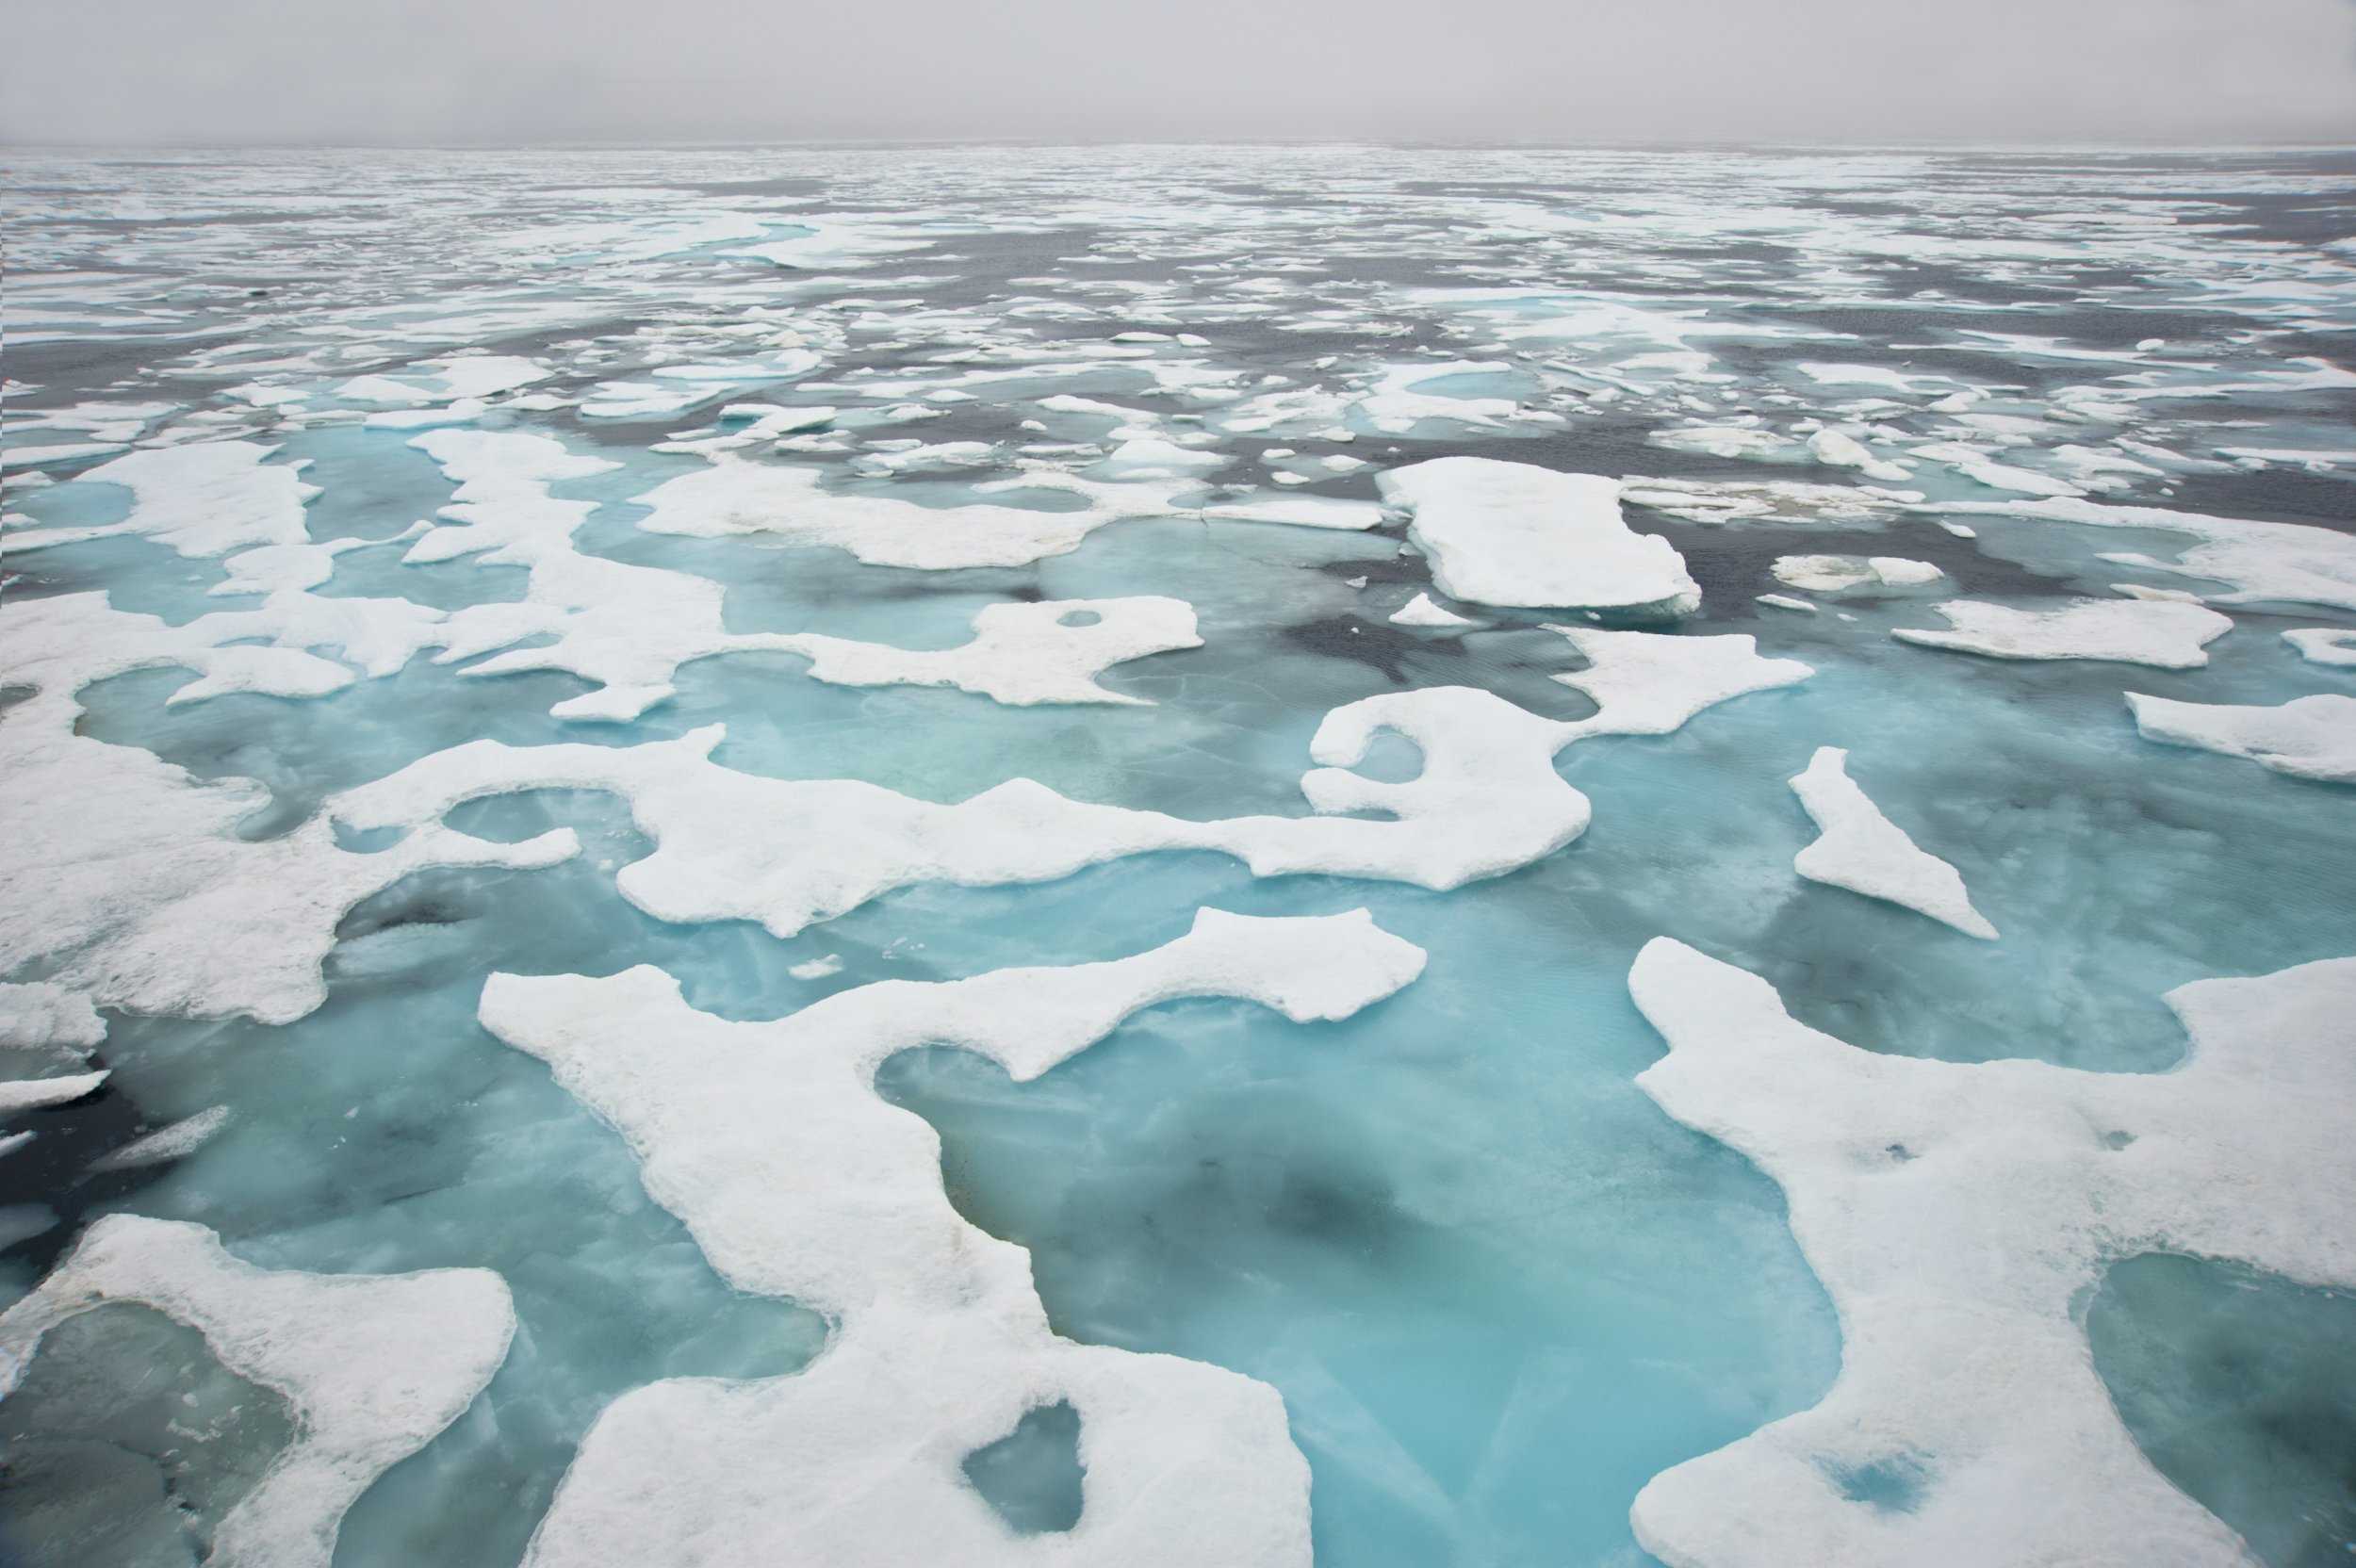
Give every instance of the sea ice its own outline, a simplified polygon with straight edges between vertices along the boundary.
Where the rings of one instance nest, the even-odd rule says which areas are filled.
[[[1475,621],[1453,613],[1439,607],[1424,593],[1417,593],[1407,604],[1388,617],[1391,624],[1428,629],[1443,629],[1479,625]]]
[[[1891,636],[1922,645],[2018,660],[2092,660],[2131,662],[2173,669],[2201,667],[2209,662],[2204,645],[2233,629],[2231,618],[2199,605],[2134,599],[2076,599],[2055,609],[2024,609],[1982,601],[1954,600],[1933,607],[1951,623],[1952,630],[1897,629]]]
[[[516,1323],[507,1289],[497,1274],[475,1267],[396,1275],[332,1275],[262,1269],[233,1258],[203,1226],[115,1214],[99,1218],[40,1287],[0,1315],[0,1396],[19,1382],[45,1333],[72,1316],[109,1302],[142,1303],[197,1330],[228,1370],[285,1396],[299,1420],[298,1436],[219,1524],[208,1562],[270,1568],[329,1568],[343,1514],[378,1477],[454,1421],[487,1383],[504,1359]]]
[[[2356,1203],[2356,1168],[2343,1113],[2355,1086],[2343,1021],[2356,1006],[2356,959],[2324,960],[2257,978],[2201,980],[2168,994],[2191,1038],[2188,1059],[2168,1073],[2088,1072],[2021,1058],[1966,1064],[1858,1049],[1790,1019],[1770,985],[1664,937],[1644,947],[1629,977],[1631,994],[1670,1052],[1636,1080],[1673,1118],[1743,1152],[1784,1188],[1793,1235],[1840,1311],[1844,1346],[1840,1378],[1822,1403],[1653,1478],[1631,1510],[1638,1541],[1673,1568],[1760,1568],[1797,1561],[1911,1568],[1927,1563],[2142,1568],[2156,1563],[2254,1565],[2234,1532],[2161,1478],[2124,1429],[2093,1364],[2075,1307],[2112,1261],[2152,1250],[2240,1260],[2307,1283],[2356,1287],[2356,1236],[2342,1220]]]
[[[715,1269],[736,1289],[793,1299],[827,1316],[834,1331],[823,1356],[799,1375],[750,1382],[675,1379],[637,1389],[609,1407],[588,1433],[526,1556],[527,1568],[711,1561],[898,1565],[933,1559],[965,1564],[1116,1563],[1305,1568],[1310,1560],[1307,1468],[1289,1440],[1282,1399],[1264,1383],[1201,1363],[1076,1343],[1055,1334],[1033,1284],[1028,1254],[960,1218],[941,1187],[940,1140],[926,1121],[875,1095],[875,1071],[900,1049],[946,1042],[986,1056],[1026,1082],[1087,1048],[1140,1007],[1192,995],[1252,999],[1300,1021],[1345,1018],[1403,988],[1423,969],[1423,951],[1379,929],[1364,910],[1324,918],[1254,919],[1203,908],[1186,937],[1134,957],[1075,967],[1006,970],[945,983],[886,982],[845,990],[775,1022],[729,1022],[688,1007],[670,975],[644,966],[610,977],[492,975],[480,1016],[494,1036],[548,1062],[559,1082],[630,1141],[649,1194],[682,1218]],[[1017,1537],[963,1477],[964,1458],[1006,1436],[1026,1412],[1060,1402],[1079,1414],[1084,1508],[1070,1530]]]
[[[1620,514],[1620,482],[1594,475],[1562,473],[1525,464],[1460,455],[1388,470],[1377,479],[1384,498],[1414,513],[1409,538],[1432,559],[1434,582],[1452,598],[1502,607],[1619,609],[1683,615],[1698,608],[1701,595],[1677,550],[1666,540],[1628,531]]]
[[[2146,739],[2246,758],[2271,770],[2297,777],[2333,782],[2356,782],[2356,697],[2334,694],[2309,694],[2274,706],[2203,705],[2130,692],[2126,699],[2139,733]]]
[[[1883,589],[1924,586],[1941,581],[1946,575],[1935,564],[1903,558],[1833,555],[1798,555],[1778,557],[1771,567],[1772,575],[1785,585],[1812,592],[1839,593],[1857,588]]]
[[[1999,933],[1972,905],[1961,875],[1952,864],[1919,848],[1904,830],[1894,825],[1847,774],[1845,749],[1824,745],[1815,752],[1808,768],[1789,781],[1821,835],[1795,857],[1794,868],[1802,877],[1909,907],[1974,937],[1992,940]]]
[[[2356,629],[2299,629],[2283,631],[2283,636],[2308,662],[2328,666],[2356,666]]]

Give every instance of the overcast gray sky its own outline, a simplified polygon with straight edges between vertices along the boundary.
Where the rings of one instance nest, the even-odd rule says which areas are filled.
[[[51,4],[10,5],[0,68],[0,140],[101,142],[401,142],[995,137],[1124,139],[1327,138],[1705,140],[2356,140],[2356,5],[2345,0],[1498,0],[1474,6],[1436,0],[78,0]]]

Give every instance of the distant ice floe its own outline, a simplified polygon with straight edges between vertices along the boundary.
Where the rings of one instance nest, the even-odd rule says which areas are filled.
[[[417,537],[406,559],[432,563],[477,553],[487,563],[526,566],[530,574],[523,601],[471,605],[422,635],[447,662],[505,648],[462,671],[467,678],[559,669],[597,683],[598,690],[562,701],[552,710],[559,718],[625,722],[671,696],[679,666],[694,660],[753,650],[808,656],[813,678],[845,685],[948,685],[1013,704],[1138,702],[1102,688],[1094,678],[1116,662],[1200,645],[1192,609],[1180,600],[1154,596],[993,605],[974,616],[974,640],[956,649],[920,652],[810,633],[732,633],[725,629],[723,587],[709,579],[581,553],[572,539],[595,503],[555,499],[550,482],[611,470],[612,463],[570,453],[548,438],[515,433],[445,430],[413,440],[461,484],[440,525]],[[540,646],[509,646],[532,635],[552,639]]]
[[[71,1255],[34,1291],[0,1315],[0,1396],[21,1380],[45,1333],[79,1313],[114,1302],[143,1304],[200,1331],[224,1368],[285,1396],[296,1419],[296,1436],[252,1489],[218,1523],[208,1561],[286,1568],[329,1568],[344,1511],[386,1470],[422,1446],[465,1412],[502,1363],[516,1323],[507,1289],[498,1275],[480,1268],[450,1268],[399,1275],[331,1275],[261,1269],[228,1255],[213,1233],[201,1226],[112,1214],[91,1223]]]
[[[825,1354],[799,1374],[747,1382],[678,1378],[641,1387],[611,1404],[588,1432],[526,1555],[527,1568],[597,1568],[615,1562],[822,1562],[835,1565],[1120,1563],[1125,1568],[1304,1568],[1311,1561],[1308,1468],[1290,1440],[1282,1398],[1265,1383],[1206,1364],[1069,1341],[1051,1330],[1024,1250],[975,1229],[947,1200],[934,1129],[875,1093],[874,1073],[896,1051],[941,1043],[975,1052],[1026,1082],[1085,1050],[1138,1009],[1185,997],[1232,997],[1266,1004],[1297,1022],[1347,1018],[1401,989],[1423,970],[1423,950],[1378,928],[1365,910],[1320,918],[1257,919],[1204,908],[1186,937],[1131,958],[1062,968],[1008,969],[946,983],[885,982],[843,991],[777,1021],[731,1022],[689,1008],[672,976],[645,965],[610,977],[492,975],[483,992],[481,1021],[501,1040],[548,1062],[557,1081],[630,1140],[648,1193],[683,1220],[713,1267],[737,1290],[793,1300],[825,1315],[834,1329]],[[961,1474],[964,1458],[1010,1433],[1026,1412],[1060,1402],[1078,1412],[1087,1484],[1078,1522],[1056,1535],[1015,1536]]]
[[[898,497],[836,493],[824,488],[819,469],[751,462],[715,452],[713,466],[667,481],[632,499],[651,509],[637,526],[648,531],[711,537],[768,532],[793,543],[833,547],[871,564],[942,570],[982,566],[1017,566],[1072,551],[1094,530],[1123,519],[1185,514],[1172,501],[1182,485],[1173,482],[1104,482],[1045,467],[977,487],[977,491],[1054,490],[1080,497],[1088,504],[1077,510],[1050,511],[981,503],[938,509]]]
[[[2173,700],[2132,692],[2125,696],[2139,733],[2146,739],[2248,759],[2273,771],[2297,777],[2331,782],[2356,782],[2356,697],[2334,694],[2309,694],[2274,706],[2213,705]]]
[[[1457,456],[1394,468],[1377,477],[1383,498],[1414,514],[1409,539],[1432,559],[1434,582],[1453,599],[1501,607],[1608,609],[1676,615],[1698,609],[1701,594],[1675,547],[1662,538],[1632,532],[1620,515],[1621,482],[1486,458]]]
[[[1973,937],[1994,940],[1998,930],[1972,906],[1961,874],[1951,863],[1921,849],[1904,830],[1894,825],[1846,773],[1846,750],[1825,745],[1815,752],[1808,768],[1789,781],[1805,809],[1820,830],[1820,837],[1797,854],[1793,869],[1805,878],[1911,908]]]
[[[1833,555],[1797,555],[1778,557],[1771,565],[1772,576],[1788,586],[1819,593],[1841,593],[1855,589],[1896,589],[1927,586],[1945,580],[1945,572],[1932,564],[1902,558]]]
[[[2316,962],[2256,978],[2197,981],[2167,996],[2190,1036],[2190,1056],[2171,1072],[2081,1072],[2028,1058],[1964,1064],[1858,1049],[1792,1020],[1767,982],[1664,937],[1644,947],[1629,975],[1632,997],[1670,1051],[1636,1081],[1670,1116],[1747,1155],[1785,1190],[1793,1237],[1838,1308],[1844,1344],[1840,1377],[1823,1402],[1654,1478],[1636,1498],[1630,1521],[1646,1550],[1684,1568],[1736,1568],[1791,1560],[1895,1568],[1929,1563],[2143,1568],[2158,1562],[2250,1568],[2255,1560],[2233,1531],[2164,1479],[2119,1421],[2073,1307],[2117,1260],[2152,1250],[2237,1260],[2311,1285],[2356,1288],[2356,1158],[2344,1124],[2356,1079],[2345,1021],[2356,1009],[2356,958]]]
[[[2232,592],[2207,596],[2215,602],[2233,604],[2286,603],[2356,610],[2356,535],[2308,525],[2228,518],[2162,508],[2108,504],[2072,497],[1992,502],[1939,503],[1926,509],[1948,513],[2042,518],[2087,526],[2156,530],[2190,536],[2198,542],[2167,562],[2137,553],[2112,554],[2104,559],[2230,584]]]
[[[2196,603],[2133,599],[2078,599],[2051,610],[2022,609],[1983,601],[1955,600],[1934,606],[1954,629],[1897,629],[1890,635],[1915,645],[2015,660],[2087,660],[2130,662],[2172,669],[2196,668],[2208,663],[2205,645],[2233,629],[2232,619]]]
[[[956,804],[934,804],[859,780],[788,780],[740,773],[710,760],[726,731],[713,725],[671,741],[630,747],[565,744],[521,748],[484,739],[436,753],[330,801],[330,816],[354,830],[426,825],[470,798],[547,788],[599,789],[622,796],[656,851],[618,873],[618,890],[641,909],[670,922],[753,919],[782,938],[846,912],[892,889],[930,880],[982,887],[1048,881],[1110,859],[1166,850],[1207,850],[1237,857],[1258,876],[1311,874],[1397,880],[1443,890],[1519,868],[1573,841],[1589,824],[1590,803],[1553,769],[1560,748],[1591,736],[1667,734],[1710,705],[1812,674],[1799,662],[1759,659],[1750,636],[1687,637],[1555,628],[1591,660],[1591,667],[1553,678],[1594,697],[1601,710],[1576,723],[1545,719],[1479,688],[1431,688],[1375,695],[1330,711],[1310,744],[1317,768],[1301,780],[1315,816],[1197,820],[1072,800],[1028,779],[1013,779]],[[1394,784],[1350,771],[1383,731],[1413,741],[1425,760],[1417,777]]]
[[[1808,450],[1820,462],[1828,466],[1856,468],[1869,477],[1888,482],[1905,482],[1909,476],[1907,466],[1898,462],[1874,457],[1869,449],[1851,436],[1836,429],[1828,427],[1815,431],[1808,439]]]
[[[1415,389],[1446,378],[1495,376],[1513,373],[1519,368],[1504,361],[1459,362],[1434,361],[1383,368],[1373,389],[1357,398],[1353,406],[1376,432],[1406,436],[1427,420],[1443,420],[1481,428],[1507,428],[1522,411],[1514,399],[1499,397],[1457,397],[1419,392]]]

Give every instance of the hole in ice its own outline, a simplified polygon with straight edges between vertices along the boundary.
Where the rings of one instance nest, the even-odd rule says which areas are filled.
[[[2102,1141],[2108,1150],[2117,1151],[2124,1150],[2137,1140],[2135,1135],[2123,1131],[2111,1131],[2103,1135]]]
[[[406,834],[408,828],[400,825],[367,829],[355,828],[331,819],[331,826],[335,841],[338,847],[350,853],[362,854],[378,853],[399,842]]]
[[[545,788],[487,796],[459,804],[444,815],[444,824],[452,830],[491,841],[506,843],[523,842],[559,826],[578,825],[584,819],[595,825],[597,804],[612,798],[598,792]]]
[[[1883,1512],[1911,1512],[1920,1505],[1927,1490],[1929,1472],[1920,1456],[1903,1453],[1851,1466],[1825,1460],[1822,1466],[1846,1498]]]
[[[2301,1285],[2245,1266],[2173,1254],[2146,1254],[2115,1264],[2086,1304],[2085,1321],[2095,1367],[2129,1433],[2161,1475],[2241,1533],[2259,1560],[2274,1568],[2346,1563],[2356,1554],[2356,1295]]]
[[[1073,610],[1065,612],[1057,618],[1057,625],[1069,628],[1080,628],[1097,625],[1102,621],[1101,612],[1088,610]]]
[[[1886,1146],[1885,1152],[1889,1154],[1893,1161],[1900,1163],[1909,1162],[1917,1158],[1916,1153],[1902,1143],[1892,1143]]]
[[[0,1416],[0,1517],[7,1521],[0,1555],[13,1568],[74,1568],[95,1563],[188,1562],[206,1556],[218,1520],[247,1494],[295,1434],[282,1396],[228,1371],[216,1360],[199,1333],[149,1308],[118,1302],[77,1315],[48,1333]]]
[[[28,685],[0,685],[0,715],[35,694],[38,688]]]
[[[1078,1458],[1079,1414],[1067,1401],[1026,1411],[1009,1434],[968,1455],[962,1465],[969,1481],[1018,1535],[1068,1531],[1075,1526],[1082,1511],[1084,1469]]]
[[[1363,757],[1350,770],[1368,778],[1386,783],[1407,783],[1420,776],[1424,769],[1424,758],[1420,748],[1412,739],[1395,730],[1384,728],[1375,733]]]

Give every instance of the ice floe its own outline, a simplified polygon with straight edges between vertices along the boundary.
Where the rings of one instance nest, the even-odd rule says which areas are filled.
[[[265,463],[277,448],[235,439],[136,450],[79,475],[76,481],[121,484],[133,492],[128,515],[115,524],[11,530],[7,543],[10,553],[122,534],[144,535],[190,557],[215,557],[257,546],[305,544],[304,505],[319,491],[300,479],[301,465]]]
[[[1804,808],[1820,830],[1820,837],[1797,854],[1793,867],[1802,877],[1911,908],[1974,937],[1993,940],[1997,929],[1972,906],[1960,873],[1949,862],[1921,849],[1904,830],[1894,825],[1846,772],[1846,750],[1825,745],[1815,752],[1808,768],[1789,781]]]
[[[346,910],[415,870],[433,865],[546,866],[579,847],[569,830],[502,845],[434,825],[378,855],[340,849],[328,821],[318,817],[279,837],[248,841],[237,826],[270,799],[267,790],[246,779],[206,783],[144,751],[77,734],[78,691],[103,677],[161,664],[193,667],[200,678],[173,694],[178,702],[233,691],[311,697],[351,681],[349,669],[295,648],[209,645],[202,620],[185,628],[110,609],[100,593],[12,602],[6,612],[10,682],[32,689],[0,722],[0,814],[9,825],[14,887],[41,893],[0,900],[0,972],[42,962],[54,983],[100,1005],[213,1017],[242,1013],[277,1023],[312,1011],[326,995],[319,969]],[[125,864],[140,868],[134,881],[121,876]]]
[[[396,1275],[335,1275],[261,1269],[229,1255],[212,1232],[196,1225],[113,1214],[98,1219],[40,1287],[0,1315],[0,1396],[21,1380],[44,1333],[80,1313],[113,1302],[142,1303],[200,1331],[222,1366],[286,1397],[297,1419],[297,1435],[253,1488],[217,1523],[209,1562],[272,1568],[328,1568],[344,1512],[377,1478],[450,1425],[477,1396],[504,1359],[516,1319],[500,1277],[477,1267]]]
[[[874,1073],[895,1051],[942,1043],[975,1052],[1028,1081],[1087,1048],[1140,1008],[1186,996],[1233,997],[1260,1003],[1297,1021],[1345,1018],[1400,989],[1422,971],[1423,951],[1378,928],[1366,914],[1261,920],[1203,908],[1186,937],[1130,958],[1065,968],[1002,970],[957,982],[875,984],[841,992],[775,1022],[729,1022],[688,1007],[670,975],[644,966],[610,977],[492,975],[483,993],[482,1022],[506,1043],[548,1061],[558,1082],[630,1140],[649,1194],[682,1218],[712,1265],[738,1290],[791,1298],[827,1316],[834,1331],[825,1354],[800,1374],[758,1381],[672,1380],[639,1388],[608,1408],[588,1433],[525,1558],[531,1568],[699,1560],[893,1565],[935,1558],[965,1564],[1080,1563],[1304,1568],[1310,1560],[1307,1467],[1289,1440],[1282,1399],[1265,1384],[1205,1364],[1071,1342],[1051,1330],[1024,1251],[967,1223],[942,1190],[939,1137],[925,1121],[875,1093]],[[1069,1532],[1015,1536],[962,1476],[965,1456],[1006,1436],[1027,1411],[1063,1402],[1079,1413],[1085,1504]]]
[[[1794,684],[1813,675],[1812,667],[1798,661],[1759,656],[1755,637],[1747,634],[1699,636],[1549,626],[1590,662],[1585,669],[1552,675],[1551,679],[1585,694],[1599,706],[1597,713],[1568,727],[1576,735],[1660,735],[1672,733],[1706,709],[1744,694]]]
[[[633,499],[651,509],[637,525],[646,531],[711,537],[753,533],[771,533],[790,542],[840,548],[867,564],[936,570],[1020,565],[1074,550],[1092,531],[1123,519],[1183,514],[1171,501],[1178,486],[1167,482],[1103,482],[1047,468],[975,488],[982,490],[1050,489],[1078,496],[1088,504],[1075,510],[1050,511],[985,503],[935,508],[898,497],[829,492],[817,468],[761,464],[716,452],[712,467],[670,480]]]
[[[1891,589],[1928,586],[1944,580],[1945,572],[1932,564],[1902,558],[1833,555],[1798,555],[1778,557],[1770,567],[1773,577],[1788,586],[1819,593],[1840,593],[1854,589]]]
[[[2204,645],[2233,629],[2231,618],[2198,604],[2131,599],[2076,599],[2053,609],[2024,609],[1984,601],[1954,600],[1932,607],[1951,623],[1951,629],[1897,629],[1891,636],[1917,645],[2016,660],[2091,660],[2137,663],[2170,669],[2199,668],[2209,662]]]
[[[1432,560],[1434,582],[1453,599],[1502,607],[1608,609],[1681,614],[1699,608],[1700,590],[1667,540],[1630,531],[1620,514],[1621,482],[1596,475],[1562,473],[1530,465],[1460,455],[1387,470],[1377,481],[1385,499],[1413,513],[1410,539]]]
[[[1840,1378],[1821,1403],[1653,1478],[1631,1511],[1640,1544],[1677,1568],[1730,1568],[1796,1561],[1903,1567],[1930,1562],[2135,1568],[2157,1562],[2248,1566],[2255,1560],[2233,1531],[2163,1478],[2123,1427],[2093,1363],[2075,1306],[2112,1261],[2152,1250],[2236,1259],[2309,1284],[2356,1287],[2356,1238],[2342,1218],[2356,1203],[2356,1168],[2344,1122],[2353,1081],[2343,1022],[2356,1005],[2356,959],[2331,959],[2255,978],[2201,980],[2168,994],[2192,1042],[2183,1066],[2159,1074],[2079,1071],[2024,1058],[1964,1064],[1858,1049],[1795,1021],[1764,980],[1663,937],[1646,945],[1629,975],[1631,994],[1670,1052],[1636,1080],[1672,1117],[1747,1155],[1784,1188],[1793,1235],[1839,1310],[1844,1345]]]
[[[2153,507],[2109,504],[2073,497],[1995,502],[1939,503],[1931,509],[1944,512],[2043,518],[2086,526],[2165,531],[2192,537],[2196,542],[2167,561],[2137,553],[2113,554],[2105,559],[2227,583],[2232,592],[2209,596],[2216,602],[2233,604],[2291,603],[2356,610],[2356,535],[2303,524],[2246,520]]]
[[[1436,605],[1426,593],[1417,593],[1407,604],[1387,618],[1391,624],[1428,629],[1443,629],[1479,625],[1469,618],[1455,614]]]
[[[2298,777],[2332,782],[2356,782],[2356,697],[2334,694],[2309,694],[2275,706],[2202,704],[2132,693],[2125,697],[2139,733],[2146,739],[2250,759],[2273,771]]]
[[[2284,631],[2282,635],[2299,652],[2302,658],[2312,662],[2328,666],[2356,666],[2356,629],[2298,629]]]

